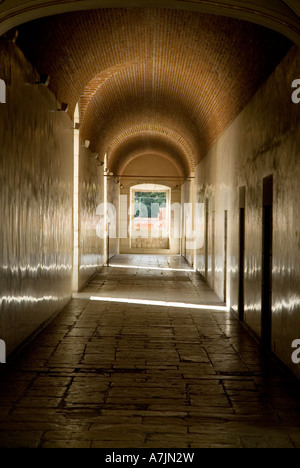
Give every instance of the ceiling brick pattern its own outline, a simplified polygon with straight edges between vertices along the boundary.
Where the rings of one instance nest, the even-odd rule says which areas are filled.
[[[116,172],[125,165],[121,162],[133,154],[148,154],[152,149],[176,160],[185,174],[192,172],[198,160],[202,158],[234,118],[238,115],[292,45],[287,39],[274,32],[253,24],[218,16],[172,10],[171,9],[109,9],[65,14],[42,19],[20,27],[18,44],[40,72],[51,75],[50,87],[60,102],[68,102],[71,116],[80,98],[82,137],[91,141],[91,149],[103,157],[106,152],[109,157],[110,165]]]

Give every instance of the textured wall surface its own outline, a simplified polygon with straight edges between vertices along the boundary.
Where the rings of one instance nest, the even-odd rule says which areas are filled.
[[[110,230],[109,249],[109,258],[110,258],[119,253],[119,210],[120,190],[120,186],[115,183],[116,178],[107,177],[107,202],[112,207],[108,209],[108,220],[110,221],[110,225],[109,230]]]
[[[91,157],[90,151],[80,144],[79,169],[79,238],[79,273],[78,280],[79,290],[104,263],[103,251],[104,245],[103,237],[97,236],[97,225],[100,219],[97,215],[97,208],[104,200],[103,177],[103,168],[97,165],[97,161]]]
[[[190,179],[182,185],[181,194],[182,220],[182,225],[181,232],[182,230],[181,247],[182,255],[186,258],[189,264],[194,268],[195,257],[194,250],[196,237],[195,226],[194,192],[195,183],[194,179]]]
[[[36,75],[21,53],[12,45],[2,42],[0,50],[1,73],[7,84],[7,104],[0,104],[0,211],[1,215],[0,234],[0,337],[6,341],[8,354],[40,325],[65,304],[71,296],[72,247],[72,212],[73,142],[70,118],[63,112],[56,112],[57,103],[50,91],[41,85],[25,85],[35,81]]]
[[[207,277],[219,296],[223,298],[224,286],[224,212],[228,210],[228,268],[227,289],[231,307],[237,311],[238,305],[239,239],[239,187],[246,186],[245,225],[245,321],[257,335],[261,335],[262,228],[263,204],[263,178],[273,173],[274,181],[273,228],[273,276],[272,311],[272,349],[277,356],[300,377],[300,368],[291,362],[291,345],[293,340],[300,338],[300,244],[299,240],[300,200],[299,182],[300,178],[300,105],[293,104],[291,97],[292,91],[291,84],[294,79],[299,78],[300,60],[300,50],[294,47],[266,83],[262,87],[251,102],[225,132],[203,161],[197,166],[197,200],[202,201],[206,199],[209,207],[209,224],[212,225],[212,214],[215,210],[215,240],[209,235],[208,251],[209,261],[214,257],[215,267],[215,276],[208,268]],[[197,254],[197,268],[204,273],[205,256],[203,251]]]

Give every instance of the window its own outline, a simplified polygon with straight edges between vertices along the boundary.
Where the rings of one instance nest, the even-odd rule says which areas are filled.
[[[154,184],[142,184],[131,188],[131,201],[132,205],[131,218],[131,248],[136,248],[169,249],[169,244],[170,207],[170,188]]]
[[[135,192],[134,196],[135,208],[135,213],[134,217],[139,218],[143,217],[151,219],[160,219],[165,217],[166,208],[167,204],[167,192]]]

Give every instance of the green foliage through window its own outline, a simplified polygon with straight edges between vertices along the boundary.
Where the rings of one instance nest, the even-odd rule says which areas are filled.
[[[135,215],[133,216],[136,218],[144,217],[153,218],[158,218],[159,216],[160,208],[165,208],[167,203],[167,192],[135,192],[134,197],[135,204],[134,211]]]

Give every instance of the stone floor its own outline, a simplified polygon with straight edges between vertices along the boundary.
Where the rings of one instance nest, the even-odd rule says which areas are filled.
[[[265,447],[300,448],[300,396],[299,385],[280,371],[260,349],[235,318],[226,311],[216,296],[193,271],[181,271],[190,268],[181,257],[119,256],[114,258],[110,268],[105,268],[93,280],[34,341],[0,378],[0,447],[27,447],[140,448]],[[200,310],[187,306],[199,303],[208,309]],[[171,307],[168,302],[182,302],[183,306]],[[159,305],[143,303],[147,299],[154,301],[161,301]],[[141,303],[115,302],[127,298]]]

